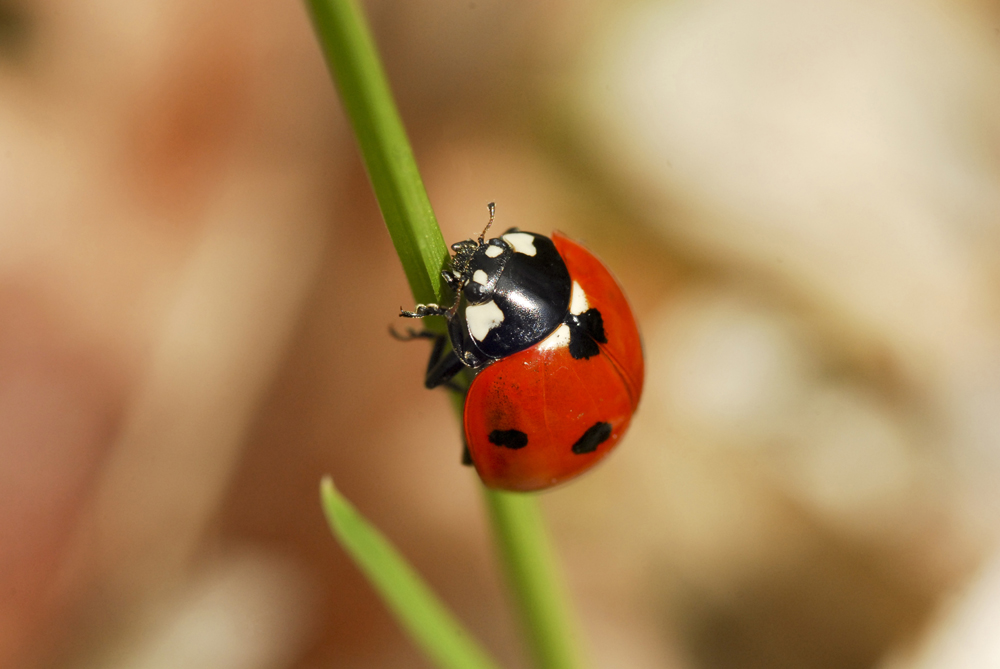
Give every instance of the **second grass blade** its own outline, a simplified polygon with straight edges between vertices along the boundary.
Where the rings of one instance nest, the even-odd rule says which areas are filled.
[[[444,606],[420,577],[380,532],[359,514],[349,502],[336,490],[331,479],[327,476],[321,483],[322,505],[332,531],[343,547],[351,556],[412,638],[438,666],[447,669],[498,669],[498,665],[480,648],[464,628]]]

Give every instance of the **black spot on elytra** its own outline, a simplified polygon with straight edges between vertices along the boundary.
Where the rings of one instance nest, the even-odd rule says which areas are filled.
[[[489,441],[495,445],[515,450],[525,447],[528,443],[528,437],[525,433],[515,429],[509,430],[493,430],[489,436]]]
[[[612,427],[610,423],[604,422],[597,422],[586,431],[581,438],[576,441],[572,447],[572,452],[576,454],[584,454],[592,452],[596,450],[600,444],[607,440],[612,435]]]
[[[607,343],[607,338],[604,329],[602,316],[599,310],[592,308],[580,314],[570,314],[565,321],[570,330],[569,352],[574,359],[587,359],[599,353],[598,343]]]

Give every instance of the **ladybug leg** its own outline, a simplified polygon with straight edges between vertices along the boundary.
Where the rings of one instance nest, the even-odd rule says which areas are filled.
[[[444,316],[448,315],[449,309],[444,308],[436,304],[417,304],[414,311],[409,311],[400,309],[400,316],[408,318],[422,318],[428,316]]]
[[[472,459],[466,440],[463,437],[463,447],[461,460],[461,464],[465,466],[474,466],[474,462]]]
[[[433,339],[433,346],[425,374],[425,386],[429,389],[444,386],[454,391],[464,393],[467,389],[454,382],[454,378],[465,366],[453,349],[445,352],[448,337],[444,335],[426,330],[418,331],[408,327],[406,334],[400,334],[395,329],[390,327],[390,335],[400,341],[411,341],[415,339]]]
[[[454,378],[465,366],[453,349],[444,350],[448,339],[443,335],[436,335],[425,376],[425,387],[431,389],[442,385],[452,390],[463,393],[467,390],[455,383]]]
[[[406,328],[406,334],[401,334],[395,330],[395,328],[390,326],[389,332],[392,337],[399,341],[408,342],[420,338],[434,339],[443,336],[428,330],[417,331],[412,328]]]

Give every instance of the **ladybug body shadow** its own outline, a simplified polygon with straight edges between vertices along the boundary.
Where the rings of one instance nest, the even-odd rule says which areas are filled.
[[[454,377],[466,367],[476,374],[466,392],[464,415],[466,453],[487,487],[517,491],[536,491],[562,483],[588,470],[607,455],[624,435],[641,396],[644,368],[640,337],[633,314],[621,288],[605,266],[584,247],[557,232],[550,237],[512,229],[495,239],[466,240],[453,245],[454,257],[442,274],[457,298],[448,309],[435,305],[418,305],[415,311],[400,312],[404,317],[444,316],[448,319],[448,335],[418,334],[435,340],[425,379],[428,388],[446,385],[455,388]]]

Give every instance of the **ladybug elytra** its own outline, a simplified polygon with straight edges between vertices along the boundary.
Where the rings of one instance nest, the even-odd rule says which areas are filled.
[[[494,204],[490,203],[490,221],[479,237],[452,244],[453,256],[442,276],[456,298],[451,306],[418,305],[414,311],[401,311],[401,316],[413,318],[440,315],[448,320],[447,336],[424,332],[411,334],[435,340],[424,383],[429,388],[445,385],[459,389],[453,378],[466,367],[475,375],[466,392],[464,415],[466,453],[487,487],[519,491],[541,490],[568,480],[592,467],[613,449],[627,429],[641,395],[644,372],[642,349],[636,322],[622,290],[607,268],[582,246],[557,232],[550,237],[512,228],[496,238],[484,239],[494,219]]]

